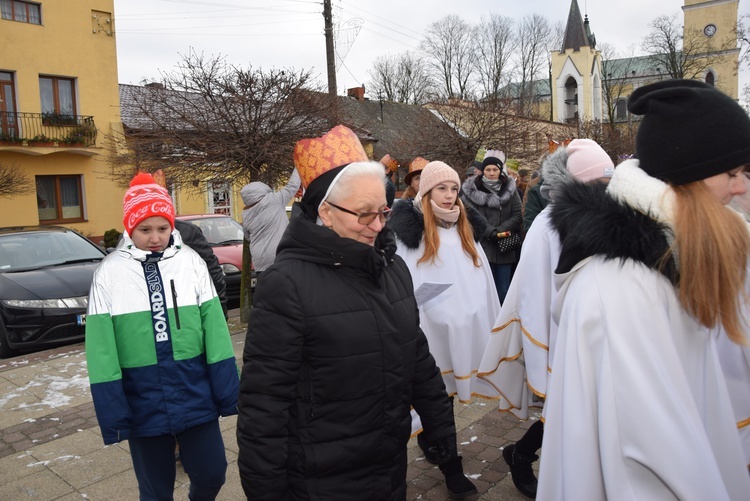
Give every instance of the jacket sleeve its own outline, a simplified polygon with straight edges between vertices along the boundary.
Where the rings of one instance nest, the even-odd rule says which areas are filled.
[[[529,231],[533,222],[536,217],[546,206],[548,202],[542,198],[540,189],[543,181],[540,182],[529,189],[526,195],[527,199],[524,209],[523,220],[523,225],[525,233]]]
[[[207,240],[198,226],[193,224],[182,221],[175,221],[175,225],[182,237],[184,243],[197,252],[206,264],[226,318],[228,309],[227,304],[226,287],[225,276],[217,258]]]
[[[132,416],[122,383],[122,375],[111,314],[111,299],[101,266],[95,274],[89,295],[87,318],[85,333],[85,346],[88,372],[94,406],[97,418],[105,444],[112,444],[129,438]]]
[[[237,424],[237,438],[239,449],[238,465],[243,489],[248,499],[259,500],[284,500],[290,498],[287,474],[288,446],[288,425],[290,418],[290,409],[295,400],[295,391],[301,366],[303,340],[304,318],[299,306],[302,301],[295,295],[295,287],[290,278],[275,269],[265,270],[263,280],[258,283],[249,322],[243,357],[244,361],[240,385],[239,412]]]
[[[498,228],[500,232],[505,231],[510,231],[514,233],[520,233],[522,226],[522,209],[520,197],[516,191],[511,198],[511,210],[509,215],[503,220]]]
[[[201,326],[203,331],[206,360],[213,398],[221,416],[235,415],[237,411],[237,398],[239,386],[239,375],[230,334],[218,297],[214,293],[210,276],[204,263],[196,255],[193,266],[196,271],[198,279]]]
[[[422,330],[418,327],[417,348],[415,363],[415,377],[413,389],[412,405],[420,417],[424,430],[429,440],[438,440],[450,437],[455,437],[456,433],[452,402],[449,398],[439,369],[436,364],[434,359],[430,352],[426,338]]]
[[[277,192],[273,193],[274,201],[278,204],[285,206],[291,201],[300,187],[301,181],[299,174],[295,167],[286,186]]]

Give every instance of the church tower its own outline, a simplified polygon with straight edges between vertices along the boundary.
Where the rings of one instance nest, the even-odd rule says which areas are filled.
[[[684,16],[684,44],[693,37],[697,46],[702,47],[704,42],[710,58],[709,68],[704,72],[703,80],[714,85],[734,99],[738,99],[738,63],[740,50],[737,46],[737,29],[739,0],[685,0],[683,8]]]
[[[552,120],[556,122],[564,122],[577,119],[586,120],[602,120],[601,55],[595,48],[595,38],[589,29],[588,18],[584,21],[576,0],[572,0],[568,17],[563,44],[559,52],[555,50],[552,55]]]

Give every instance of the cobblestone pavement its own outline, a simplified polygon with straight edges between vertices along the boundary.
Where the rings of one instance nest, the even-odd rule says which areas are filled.
[[[113,501],[138,499],[137,487],[126,442],[104,447],[99,431],[89,390],[83,345],[79,344],[0,361],[0,501],[13,501],[26,499],[71,501],[80,499]],[[480,490],[473,500],[526,500],[514,487],[500,451],[503,446],[520,438],[531,423],[519,421],[510,415],[497,412],[494,402],[478,400],[468,405],[456,404],[455,410],[460,454],[464,457],[464,470]],[[442,475],[437,467],[425,461],[414,438],[408,447],[407,500],[449,500]],[[219,500],[244,500],[236,464],[238,450],[235,437],[236,417],[222,418],[221,425],[229,465],[226,484],[219,495]],[[244,340],[244,328],[234,312],[230,322],[236,356],[240,359]],[[189,480],[179,467],[174,499],[186,500]]]

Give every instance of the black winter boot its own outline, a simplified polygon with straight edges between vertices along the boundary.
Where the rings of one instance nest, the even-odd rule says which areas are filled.
[[[515,444],[507,445],[503,450],[503,456],[510,469],[513,482],[516,487],[521,493],[530,498],[534,499],[536,496],[538,481],[534,474],[531,464],[538,459],[538,455],[534,454],[529,454],[518,451]]]
[[[451,499],[457,500],[464,499],[477,493],[475,485],[464,475],[461,456],[457,456],[438,466],[445,478],[447,488]]]

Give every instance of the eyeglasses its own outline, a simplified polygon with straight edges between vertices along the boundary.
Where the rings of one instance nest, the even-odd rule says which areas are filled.
[[[358,217],[358,223],[365,226],[371,224],[377,217],[383,225],[390,217],[392,212],[392,211],[389,207],[382,211],[374,212],[366,212],[358,213],[327,201],[325,202],[343,212],[354,215]]]

